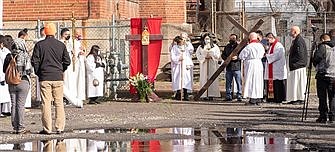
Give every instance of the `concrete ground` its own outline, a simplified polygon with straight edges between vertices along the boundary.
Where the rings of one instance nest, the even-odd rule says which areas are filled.
[[[141,139],[155,138],[156,139],[168,139],[181,138],[174,135],[168,134],[160,134],[156,136],[149,135],[119,134],[115,133],[109,134],[82,134],[73,130],[77,130],[106,128],[159,128],[182,127],[231,127],[242,128],[259,131],[279,133],[297,139],[297,142],[307,145],[328,146],[335,146],[335,123],[322,124],[314,122],[318,115],[317,106],[318,106],[315,94],[311,94],[309,103],[307,119],[303,122],[301,121],[302,109],[303,105],[277,104],[263,103],[259,106],[251,106],[245,105],[246,101],[238,102],[235,100],[232,102],[226,102],[222,99],[218,99],[214,101],[177,101],[168,99],[168,94],[163,101],[158,103],[143,103],[127,101],[110,101],[95,105],[84,105],[84,108],[77,108],[70,106],[66,106],[66,129],[64,134],[58,135],[41,135],[36,133],[41,130],[41,113],[40,109],[30,109],[26,113],[25,123],[27,128],[31,131],[31,134],[17,135],[11,133],[12,129],[10,121],[10,117],[0,118],[0,143],[13,143],[36,140],[43,140],[57,138],[93,138],[108,140],[128,140],[136,138]]]

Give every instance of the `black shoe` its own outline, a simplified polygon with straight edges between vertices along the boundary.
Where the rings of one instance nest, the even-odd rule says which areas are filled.
[[[7,116],[11,116],[11,113],[10,112],[6,113],[5,112],[1,113],[2,115]]]
[[[327,122],[327,118],[318,117],[320,118],[316,119],[316,122],[319,123],[326,123]]]
[[[304,103],[304,101],[302,100],[298,100],[292,103],[294,105],[300,105]]]
[[[242,102],[242,97],[237,97],[237,101],[240,102]]]
[[[58,130],[57,132],[56,130],[56,134],[63,134],[63,131]]]
[[[177,91],[174,98],[176,100],[181,100],[181,92],[182,91],[178,90]]]
[[[225,101],[230,102],[232,101],[232,98],[226,98]]]
[[[88,104],[98,104],[94,101],[89,101]]]
[[[26,134],[30,133],[30,131],[25,129],[17,131],[14,133],[19,134]]]
[[[95,101],[96,104],[101,104],[101,102],[99,101]]]
[[[50,135],[51,133],[48,132],[44,130],[41,130],[38,134]]]

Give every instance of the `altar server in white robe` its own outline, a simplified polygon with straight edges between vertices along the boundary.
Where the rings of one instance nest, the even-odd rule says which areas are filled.
[[[89,99],[89,104],[99,104],[101,103],[97,100],[98,98],[103,96],[104,73],[104,69],[105,65],[102,60],[102,58],[100,55],[100,47],[96,45],[93,45],[90,52],[89,53],[86,60],[87,80],[87,95]]]
[[[285,49],[283,45],[277,40],[273,33],[267,33],[266,36],[270,45],[269,51],[267,52],[266,57],[267,60],[265,66],[264,79],[268,81],[267,82],[268,87],[264,87],[267,88],[267,102],[271,102],[280,103],[286,99],[286,87],[285,82],[287,78],[287,72],[285,54]]]
[[[243,94],[244,98],[249,98],[249,104],[256,104],[260,103],[263,97],[263,88],[264,84],[263,73],[263,65],[261,60],[265,54],[265,50],[263,46],[257,39],[257,34],[253,32],[249,34],[249,40],[250,40],[249,44],[240,52],[239,57],[243,61],[244,67],[244,81],[245,83],[244,90]]]
[[[187,49],[187,48],[183,39],[179,36],[178,36],[173,40],[178,44],[173,46],[170,53],[171,63],[171,68],[172,74],[171,72],[172,80],[172,90],[176,92],[175,99],[177,100],[181,100],[181,89],[183,89],[183,100],[189,100],[188,97],[188,91],[192,90],[192,78],[190,70],[192,69],[193,65],[192,59],[191,54],[192,56],[192,50]]]
[[[308,55],[306,44],[303,38],[300,33],[301,33],[300,28],[296,26],[292,26],[291,29],[290,34],[293,39],[289,52],[289,70],[287,80],[287,96],[286,100],[290,103],[295,104],[299,104],[303,103],[304,98],[305,94],[307,81],[306,70]]]
[[[206,33],[202,35],[201,41],[201,45],[197,48],[196,54],[198,61],[199,59],[200,67],[200,85],[201,87],[205,85],[205,84],[218,68],[218,61],[220,58],[220,51],[219,47],[215,44],[213,42],[211,38],[209,33]],[[213,97],[220,97],[220,93],[219,84],[218,78],[214,80],[214,81],[205,93],[202,94],[201,98],[205,99],[206,100],[213,100]]]
[[[83,107],[83,100],[85,100],[85,98],[80,98],[79,93],[78,87],[78,83],[85,83],[85,78],[84,80],[80,79],[82,76],[79,77],[79,64],[78,60],[79,52],[77,52],[73,51],[73,39],[72,41],[70,34],[71,36],[70,30],[66,28],[65,28],[61,30],[61,37],[60,41],[61,41],[66,45],[67,49],[68,52],[71,59],[71,63],[68,67],[68,68],[64,73],[64,97],[72,104],[77,107]],[[73,62],[73,59],[75,59],[75,62]],[[75,53],[76,55],[73,54]],[[84,81],[84,82],[80,82],[83,81]]]
[[[186,32],[182,32],[180,35],[185,42],[186,50],[189,50],[190,55],[191,53],[191,59],[192,57],[193,52],[194,54],[194,49],[193,44],[192,44],[190,39],[187,33]],[[191,74],[191,79],[192,89],[193,87],[193,68],[192,66],[190,70],[189,70]]]
[[[11,111],[11,101],[9,92],[8,88],[8,84],[5,81],[5,73],[1,72],[3,71],[3,65],[7,54],[11,53],[9,49],[8,49],[4,46],[5,42],[5,40],[4,36],[1,36],[0,39],[0,76],[0,90],[1,94],[0,99],[0,117],[2,117],[6,115],[10,115]]]

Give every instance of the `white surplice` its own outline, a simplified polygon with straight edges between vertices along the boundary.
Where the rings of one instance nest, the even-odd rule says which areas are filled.
[[[304,100],[305,93],[306,89],[307,79],[306,72],[306,68],[301,68],[299,69],[298,69],[291,71],[288,72],[287,83],[286,95],[286,99],[287,101],[291,101]]]
[[[192,54],[193,50],[189,50],[185,45],[180,46],[178,45],[174,45],[171,50],[170,54],[171,62],[171,68],[172,86],[172,90],[174,91],[181,90],[181,88],[186,88],[184,89],[192,90],[192,78],[190,70],[192,70],[193,65],[192,58]],[[183,56],[183,60],[180,60],[180,57]],[[182,71],[183,76],[181,80],[181,73]],[[186,50],[184,52],[180,51],[182,50]],[[182,84],[181,82],[182,80]]]
[[[212,49],[210,45],[205,45],[203,49],[200,45],[197,49],[196,54],[198,61],[199,59],[200,67],[200,85],[202,88],[209,79],[215,72],[218,68],[218,61],[220,58],[220,50],[219,48],[215,43],[213,48]],[[216,78],[212,84],[210,86],[207,91],[203,93],[201,97],[220,97],[220,93],[219,84],[218,78]],[[210,59],[206,59],[207,55],[208,56],[212,57]]]
[[[83,107],[83,102],[86,98],[85,91],[85,63],[85,59],[84,55],[79,55],[79,51],[75,51],[75,62],[73,62],[73,56],[72,52],[73,48],[71,41],[62,41],[66,46],[71,60],[71,64],[69,65],[67,69],[64,73],[64,88],[63,86],[64,97],[71,103],[77,107]],[[79,44],[75,42],[75,44],[79,45]]]
[[[245,98],[252,98],[254,99],[259,98],[263,98],[263,88],[264,84],[263,73],[263,65],[261,60],[264,55],[265,51],[263,45],[260,43],[250,43],[240,52],[239,57],[243,61],[244,67],[244,83],[245,81],[243,96]]]
[[[265,64],[265,68],[264,79],[267,80],[268,80],[269,76],[268,72],[269,73],[268,67],[272,62],[273,68],[273,80],[282,80],[287,79],[287,71],[285,55],[285,49],[281,43],[279,42],[278,41],[274,47],[274,50],[272,54],[268,54],[271,53],[268,51],[266,55],[267,60],[267,64]]]
[[[90,97],[99,97],[103,96],[103,92],[104,76],[104,68],[102,67],[96,67],[96,63],[94,56],[91,54],[92,55],[88,55],[86,59],[87,80],[87,96]],[[98,86],[94,86],[93,84],[93,80],[96,79],[99,81],[99,85]],[[100,57],[96,57],[100,59],[97,62],[101,62],[99,63],[102,64],[102,60]]]
[[[10,113],[11,111],[11,101],[7,83],[6,82],[4,86],[0,85],[0,93],[1,91],[0,102],[1,106],[0,107],[0,115],[2,112],[6,113]],[[11,53],[7,48],[3,47],[4,48],[0,49],[0,82],[3,81],[5,81],[5,73],[3,73],[3,67],[4,61],[6,57],[7,54]]]

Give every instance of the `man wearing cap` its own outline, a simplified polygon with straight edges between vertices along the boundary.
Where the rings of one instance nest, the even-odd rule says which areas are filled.
[[[44,26],[44,31],[46,35],[45,39],[36,43],[33,53],[32,58],[32,64],[36,73],[39,78],[41,88],[41,93],[42,103],[41,107],[42,111],[42,118],[43,130],[38,133],[43,134],[52,134],[52,125],[51,102],[53,98],[56,112],[56,119],[55,123],[56,133],[60,134],[64,131],[65,121],[65,115],[63,101],[63,73],[67,68],[70,65],[71,61],[65,45],[60,41],[55,38],[56,29],[55,24],[49,23]]]

